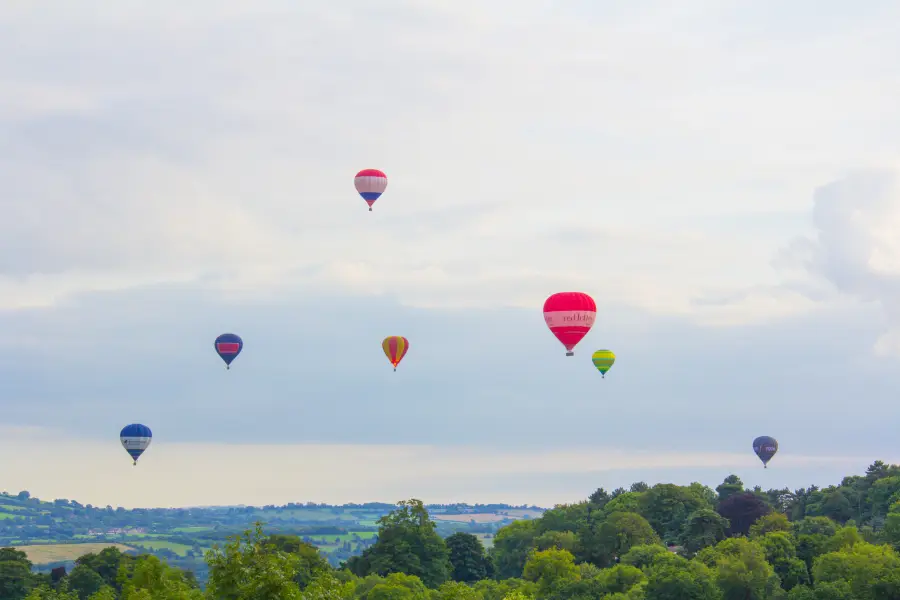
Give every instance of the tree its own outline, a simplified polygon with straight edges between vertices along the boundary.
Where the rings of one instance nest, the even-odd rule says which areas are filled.
[[[431,600],[481,600],[477,591],[471,587],[463,583],[455,581],[448,581],[441,585],[431,596]]]
[[[350,559],[347,564],[351,571],[360,576],[371,574],[387,575],[393,573],[404,573],[417,576],[427,587],[437,587],[449,578],[451,570],[448,549],[443,539],[437,534],[435,524],[430,518],[421,500],[413,499],[399,502],[397,509],[379,519],[378,541],[364,551],[361,556]]]
[[[644,517],[636,513],[628,512],[616,512],[611,514],[591,530],[582,531],[582,552],[586,559],[600,567],[610,566],[614,561],[635,546],[649,544],[659,544],[660,540],[656,533]]]
[[[26,597],[29,586],[32,564],[25,553],[11,548],[0,548],[0,598],[11,600],[20,600]],[[28,493],[21,491],[20,496]]]
[[[771,512],[771,507],[763,500],[753,492],[746,492],[735,494],[720,502],[717,508],[717,512],[729,521],[730,525],[727,534],[732,535],[747,535],[752,525],[760,518]]]
[[[684,525],[680,538],[680,543],[690,553],[695,553],[708,546],[712,546],[725,538],[729,524],[728,520],[709,508],[696,511],[689,516]]]
[[[201,600],[203,596],[199,589],[194,588],[192,583],[182,570],[170,567],[153,555],[144,555],[133,561],[130,577],[126,581],[122,581],[122,590],[121,597],[127,600],[139,598],[143,595],[154,600]],[[103,586],[111,591],[110,586]]]
[[[712,508],[707,499],[701,496],[697,490],[671,484],[658,484],[641,494],[638,512],[646,519],[661,538],[667,542],[676,542],[680,536],[684,520],[692,513],[703,508]]]
[[[760,537],[772,532],[790,532],[792,528],[790,522],[784,514],[773,512],[762,517],[755,522],[750,528],[749,533],[749,537],[753,538]]]
[[[539,596],[545,596],[556,586],[568,580],[576,580],[579,576],[579,570],[575,564],[573,555],[568,551],[553,548],[533,553],[527,561],[523,573],[524,579],[537,583]]]
[[[536,536],[537,521],[518,520],[499,530],[496,534],[491,552],[496,575],[499,579],[516,578],[521,577],[533,541]]]
[[[716,571],[716,581],[723,594],[724,600],[767,600],[773,596],[779,585],[772,566],[767,562],[764,550],[757,544],[744,538],[730,538],[713,547],[707,548],[699,553],[697,559]]]
[[[454,581],[471,583],[486,578],[486,559],[483,545],[477,537],[471,534],[463,532],[457,532],[446,538],[445,542],[449,551],[449,558],[451,566],[451,576]]]
[[[714,573],[704,564],[694,561],[688,561],[679,557],[675,557],[671,560],[661,561],[648,569],[648,580],[645,590],[645,600],[722,600],[722,594],[715,582]]]
[[[390,574],[371,588],[362,600],[428,600],[429,596],[427,588],[418,577],[399,572],[395,572]]]
[[[574,552],[578,545],[578,536],[573,531],[548,531],[534,538],[532,545],[537,550],[544,550],[553,547]]]
[[[640,500],[643,496],[643,492],[624,492],[611,500],[603,507],[603,514],[609,515],[613,512],[640,512]]]
[[[98,573],[85,565],[81,564],[74,567],[67,577],[69,589],[76,593],[81,600],[86,600],[92,595],[98,592],[104,585],[104,580]]]
[[[610,496],[603,487],[599,488],[589,496],[589,502],[597,507],[597,508],[602,509],[605,504],[610,501]]]
[[[217,546],[207,553],[207,561],[209,565],[209,582],[207,588],[207,595],[218,600],[256,600],[262,598],[278,598],[282,600],[298,600],[302,597],[299,587],[294,580],[297,573],[298,557],[278,550],[263,533],[261,523],[257,522],[254,530],[247,530],[242,535],[231,537],[229,542],[222,550]]]
[[[740,478],[737,475],[731,474],[724,479],[723,483],[716,487],[719,502],[723,501],[732,496],[744,492],[744,485]]]
[[[646,569],[660,557],[664,557],[668,558],[671,554],[664,546],[655,544],[651,545],[638,545],[634,546],[620,558],[620,564],[625,564],[634,566],[640,569]]]
[[[847,590],[849,599],[858,600],[883,600],[900,598],[900,558],[894,550],[887,545],[877,546],[862,542],[842,550],[825,554],[816,559],[812,572],[816,593],[820,594],[820,588],[824,589],[836,585]]]
[[[119,591],[121,588],[117,581],[119,570],[124,557],[127,557],[117,548],[111,545],[97,553],[92,553],[86,554],[75,560],[76,567],[83,566],[98,574],[101,578],[104,584],[110,586]]]
[[[787,531],[773,531],[755,539],[764,550],[766,559],[770,563],[781,580],[783,589],[790,591],[795,586],[809,583],[809,578],[808,570],[805,562],[797,558],[796,544],[793,538]]]
[[[275,548],[280,551],[294,555],[298,558],[296,566],[297,572],[294,579],[302,591],[317,575],[332,570],[329,564],[316,547],[303,541],[297,535],[286,535],[274,534],[269,536],[268,541]]]

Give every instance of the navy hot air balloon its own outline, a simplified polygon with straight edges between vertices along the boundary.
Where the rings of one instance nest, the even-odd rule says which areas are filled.
[[[242,339],[238,335],[231,333],[225,333],[218,336],[215,341],[214,346],[215,350],[226,365],[226,369],[230,369],[230,364],[241,352],[243,345]]]
[[[151,443],[152,435],[150,428],[142,424],[131,424],[124,427],[120,433],[120,442],[132,458],[136,467],[138,458],[139,458]]]
[[[778,451],[778,441],[769,436],[759,436],[753,442],[753,450],[764,464],[764,468],[767,468],[767,464]]]

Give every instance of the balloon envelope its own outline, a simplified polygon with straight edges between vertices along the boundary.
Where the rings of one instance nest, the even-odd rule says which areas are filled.
[[[122,445],[131,457],[136,465],[138,459],[151,443],[152,435],[150,428],[142,424],[131,424],[124,427],[120,433],[120,441]]]
[[[596,305],[593,299],[587,294],[580,292],[561,292],[552,295],[545,301],[543,309],[545,321],[550,330],[564,346],[567,351],[567,356],[574,355],[573,349],[583,338],[593,326],[596,315]]]
[[[406,337],[400,336],[390,336],[383,339],[382,347],[385,354],[393,366],[395,371],[397,367],[409,349],[409,343]]]
[[[229,368],[232,361],[239,355],[242,350],[243,344],[242,340],[238,335],[230,333],[225,333],[217,337],[214,343],[214,347],[217,353]]]
[[[602,349],[594,352],[592,356],[592,363],[604,377],[615,361],[615,355],[611,350]]]
[[[769,436],[759,436],[753,442],[753,449],[765,466],[778,451],[778,441]]]
[[[364,169],[356,174],[354,181],[356,190],[369,206],[371,212],[373,203],[383,194],[387,186],[387,180],[386,176],[382,171],[375,169]]]

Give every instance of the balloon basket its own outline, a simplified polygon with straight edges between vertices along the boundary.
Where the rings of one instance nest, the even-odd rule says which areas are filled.
[[[570,351],[567,351],[566,354],[566,356],[574,356],[574,352]]]

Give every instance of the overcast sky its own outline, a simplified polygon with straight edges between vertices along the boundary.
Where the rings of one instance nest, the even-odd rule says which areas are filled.
[[[422,0],[124,2],[41,0],[0,5],[0,488],[105,505],[160,506],[206,504],[423,500],[555,504],[637,480],[717,483],[730,472],[765,487],[833,484],[877,459],[900,461],[896,440],[900,378],[900,7],[896,2],[721,0],[610,2]],[[540,309],[548,294],[584,290],[598,301],[597,323],[571,358],[545,327]],[[366,167],[384,170],[390,185],[371,213],[353,188],[353,174]],[[155,441],[134,469],[117,434],[132,421],[151,426]],[[243,336],[245,349],[227,373],[211,345],[226,330]],[[412,347],[395,374],[379,347],[386,335],[406,335]],[[781,450],[765,471],[750,449],[756,435],[776,436]],[[618,361],[603,381],[588,360],[596,348],[613,348]]]

